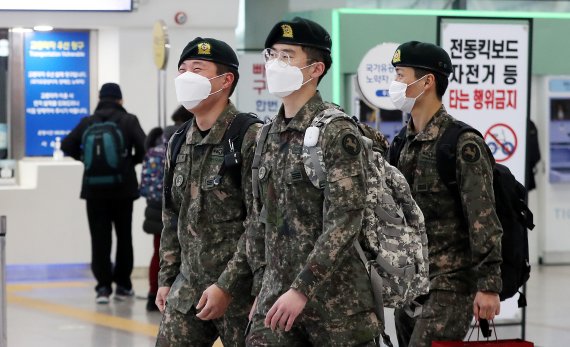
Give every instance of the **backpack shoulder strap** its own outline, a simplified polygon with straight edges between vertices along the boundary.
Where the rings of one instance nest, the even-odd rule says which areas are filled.
[[[327,125],[336,120],[341,119],[345,119],[355,124],[360,132],[358,124],[353,118],[347,115],[340,109],[333,106],[326,109],[318,113],[313,119],[309,128],[306,129],[303,144],[303,152],[302,156],[305,170],[311,181],[314,186],[319,189],[324,189],[326,180],[326,171],[321,145],[320,147],[321,136]]]
[[[259,123],[263,123],[255,114],[251,113],[238,113],[235,117],[224,135],[222,141],[225,155],[231,152],[240,152],[244,137],[247,131],[251,125]],[[230,142],[233,146],[233,150],[229,147],[231,147]]]
[[[332,107],[326,109],[322,111],[314,117],[311,126],[319,127],[323,128],[334,120],[342,118],[355,122],[353,118],[345,114],[343,110],[336,108]]]
[[[459,190],[457,182],[456,168],[457,152],[457,146],[459,138],[464,132],[473,132],[482,138],[483,137],[478,130],[463,122],[456,120],[444,131],[438,143],[436,149],[436,166],[440,177],[447,188],[455,195],[459,195]]]
[[[179,127],[180,128],[172,135],[172,139],[169,144],[167,150],[170,155],[170,167],[173,168],[176,162],[176,158],[180,151],[181,147],[185,140],[188,129],[190,128],[192,123],[192,118]]]
[[[391,165],[397,167],[397,166],[401,152],[406,142],[406,136],[407,126],[404,126],[400,131],[394,138],[388,152],[388,160]]]
[[[171,203],[171,196],[170,192],[172,187],[172,183],[174,174],[174,167],[176,163],[176,158],[180,151],[181,147],[184,142],[186,138],[186,134],[192,123],[193,119],[190,119],[183,124],[173,135],[167,147],[167,156],[169,165],[165,167],[164,180],[164,195],[165,205],[168,207]]]
[[[239,113],[234,118],[225,133],[222,139],[223,150],[224,156],[224,160],[216,177],[216,179],[220,180],[229,169],[235,181],[238,185],[241,185],[241,149],[244,137],[249,128],[254,124],[259,123],[263,123],[254,113]],[[230,165],[231,162],[234,165]]]
[[[89,116],[87,120],[87,122],[86,129],[92,126],[94,124],[103,122],[101,117],[94,114],[90,116]]]

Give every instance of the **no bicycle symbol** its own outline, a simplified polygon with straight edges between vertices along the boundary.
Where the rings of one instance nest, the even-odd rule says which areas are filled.
[[[501,123],[493,125],[485,134],[484,138],[497,162],[503,162],[512,157],[517,148],[518,143],[516,134],[510,126]]]

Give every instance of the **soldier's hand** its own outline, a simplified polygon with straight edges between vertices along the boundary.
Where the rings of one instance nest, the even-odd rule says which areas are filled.
[[[158,307],[161,313],[165,313],[164,312],[166,301],[166,299],[170,291],[170,287],[160,287],[157,292],[156,298],[155,301],[156,306]]]
[[[270,326],[272,330],[276,330],[277,324],[282,330],[289,331],[291,329],[295,320],[304,308],[308,299],[304,294],[294,289],[290,289],[278,299],[267,313],[264,323],[266,327]]]
[[[231,295],[223,290],[215,284],[213,284],[205,290],[202,295],[196,307],[196,309],[200,311],[196,316],[202,320],[207,320],[216,319],[220,317],[224,314],[232,299]]]
[[[473,305],[473,310],[476,321],[482,319],[493,320],[500,312],[500,301],[498,293],[478,291],[476,294]]]

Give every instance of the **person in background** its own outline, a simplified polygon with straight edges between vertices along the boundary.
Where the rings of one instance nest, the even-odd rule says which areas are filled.
[[[174,111],[171,117],[171,119],[174,123],[174,125],[175,129],[176,129],[185,123],[193,118],[193,113],[189,111],[183,106],[181,105]]]
[[[171,118],[175,124],[167,127],[164,130],[160,127],[153,128],[149,133],[145,141],[145,146],[146,154],[142,165],[140,191],[141,196],[145,197],[147,204],[144,214],[143,231],[153,235],[153,241],[154,249],[149,268],[149,290],[147,298],[146,311],[158,311],[155,301],[158,288],[159,259],[160,237],[163,228],[162,217],[162,209],[164,162],[168,141],[177,129],[181,125],[192,118],[193,114],[181,106],[176,109]]]
[[[144,148],[145,134],[136,116],[128,113],[123,106],[122,92],[119,85],[114,83],[104,83],[99,92],[99,101],[93,115],[83,118],[79,123],[62,142],[61,149],[68,155],[83,162],[85,167],[81,192],[81,198],[86,200],[87,213],[91,237],[92,253],[91,268],[97,281],[96,290],[96,303],[107,304],[110,296],[113,292],[112,283],[116,283],[115,300],[123,300],[134,295],[130,276],[133,268],[132,223],[133,201],[139,197],[135,165],[141,163],[145,153]],[[114,267],[111,261],[112,235],[114,225],[117,241]]]

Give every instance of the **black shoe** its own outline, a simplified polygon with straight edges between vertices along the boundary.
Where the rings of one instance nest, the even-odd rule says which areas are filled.
[[[110,288],[104,288],[104,287],[97,290],[96,301],[97,304],[108,304],[109,302],[109,298],[112,292]]]
[[[152,294],[149,294],[147,299],[146,310],[149,312],[159,311],[158,307],[157,307],[155,302],[156,300],[156,295]]]
[[[130,298],[134,297],[134,291],[131,289],[127,289],[121,286],[117,286],[115,293],[114,299],[118,301],[124,301]]]

